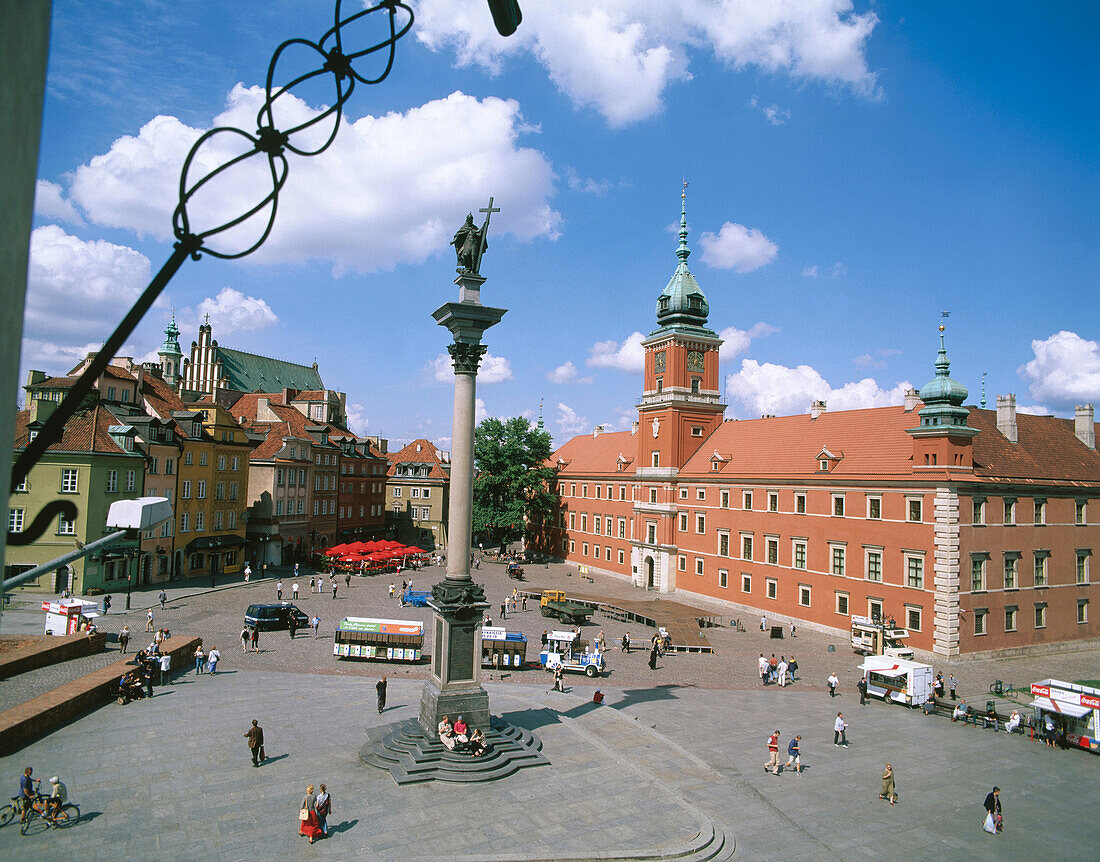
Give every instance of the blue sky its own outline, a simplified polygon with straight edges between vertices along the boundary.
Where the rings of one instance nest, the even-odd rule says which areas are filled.
[[[557,444],[598,424],[627,428],[641,387],[639,339],[655,327],[654,302],[673,271],[682,179],[687,178],[690,265],[711,304],[710,325],[727,339],[720,363],[728,417],[803,412],[819,397],[834,410],[901,402],[902,390],[932,377],[941,310],[949,310],[947,341],[953,374],[978,402],[983,371],[989,400],[1010,391],[1024,410],[1071,415],[1074,403],[1100,400],[1096,47],[1100,17],[1094,4],[960,4],[741,0],[522,2],[525,19],[515,37],[497,37],[483,2],[424,0],[385,83],[356,89],[333,149],[313,159],[293,158],[274,233],[258,253],[235,263],[208,257],[185,265],[126,346],[128,355],[152,359],[174,307],[185,353],[203,313],[224,345],[319,366],[326,385],[347,392],[355,429],[400,443],[422,435],[449,447],[452,396],[444,331],[430,313],[456,296],[450,235],[492,195],[498,207],[482,267],[484,303],[510,309],[485,338],[489,350],[478,385],[481,415],[537,415],[540,401]],[[182,158],[199,134],[219,123],[253,130],[258,94],[273,49],[285,38],[318,38],[331,20],[332,2],[55,2],[22,368],[62,372],[105,337],[170,251],[170,221]],[[262,178],[244,169],[208,199],[211,219],[264,193]],[[332,97],[317,86],[287,105],[287,117],[306,116]]]

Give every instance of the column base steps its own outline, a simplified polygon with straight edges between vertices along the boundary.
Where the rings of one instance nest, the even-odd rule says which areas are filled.
[[[367,730],[367,742],[360,751],[360,759],[368,765],[388,771],[398,785],[435,780],[464,783],[493,781],[511,775],[521,768],[548,765],[549,761],[542,752],[542,741],[529,731],[506,723],[492,716],[490,728],[485,732],[487,751],[480,757],[450,751],[441,744],[434,734],[429,739],[415,718]]]

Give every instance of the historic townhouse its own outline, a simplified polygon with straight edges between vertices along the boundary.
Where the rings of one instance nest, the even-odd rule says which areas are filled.
[[[385,527],[385,491],[388,462],[385,455],[387,442],[377,437],[361,438],[348,432],[342,432],[330,426],[330,440],[341,449],[336,539],[341,542],[382,538]]]
[[[597,433],[568,441],[552,455],[561,507],[552,523],[531,526],[533,543],[574,563],[632,579],[636,586],[665,593],[679,590],[728,602],[730,606],[839,631],[848,630],[852,614],[894,619],[909,629],[912,647],[947,656],[1023,649],[1097,638],[1100,628],[1091,607],[1093,550],[1100,547],[1100,467],[1092,406],[1079,406],[1074,420],[1017,414],[1013,396],[1000,397],[996,412],[963,405],[968,391],[952,379],[942,336],[933,379],[900,406],[829,413],[824,402],[812,403],[809,414],[724,422],[717,363],[721,339],[707,326],[708,302],[687,267],[686,217],[682,212],[677,270],[657,301],[657,328],[645,339],[645,375],[638,420],[630,432]]]
[[[427,439],[416,439],[396,452],[388,454],[389,466],[387,481],[387,525],[397,540],[428,550],[445,551],[447,546],[447,530],[449,471],[450,466],[449,453],[438,449]]]

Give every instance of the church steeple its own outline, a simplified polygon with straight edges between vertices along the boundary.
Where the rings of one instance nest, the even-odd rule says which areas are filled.
[[[940,332],[940,346],[935,364],[936,376],[920,390],[920,399],[925,405],[919,412],[922,426],[966,426],[968,412],[962,405],[968,395],[968,389],[949,377],[950,365],[946,351],[944,339],[945,326],[941,323],[939,328]]]
[[[180,379],[182,355],[178,340],[180,332],[175,322],[174,311],[165,331],[165,340],[158,352],[163,379],[171,386],[176,387]]]
[[[966,425],[969,412],[963,405],[969,390],[949,376],[950,366],[944,341],[945,326],[940,324],[940,346],[935,363],[936,375],[920,391],[919,396],[924,405],[919,411],[920,422],[918,427],[906,430],[913,439],[913,470],[935,469],[973,470],[972,439],[979,431]]]

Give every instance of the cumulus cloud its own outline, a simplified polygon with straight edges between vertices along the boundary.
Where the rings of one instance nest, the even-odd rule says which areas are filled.
[[[53,219],[80,226],[84,224],[84,220],[77,211],[70,200],[65,197],[62,187],[58,184],[40,178],[36,183],[34,212],[37,217],[45,219]]]
[[[149,259],[133,249],[100,240],[87,242],[68,234],[56,224],[35,228],[31,235],[25,320],[25,333],[28,338],[61,344],[72,344],[74,332],[79,338],[106,337],[118,322],[122,311],[133,303],[148,284],[151,268]],[[163,296],[158,304],[165,303]]]
[[[1035,415],[1053,415],[1053,411],[1043,405],[1017,405],[1017,412],[1020,413]]]
[[[419,39],[432,50],[453,49],[459,66],[478,65],[496,74],[508,58],[527,53],[544,67],[553,83],[577,105],[594,108],[616,128],[659,113],[664,92],[671,84],[690,80],[690,54],[712,55],[738,71],[750,66],[772,73],[784,73],[800,81],[817,80],[831,86],[846,86],[860,95],[872,97],[879,93],[875,75],[866,66],[865,45],[879,19],[874,13],[854,14],[852,0],[804,0],[798,4],[780,0],[695,0],[679,3],[655,3],[650,0],[607,0],[594,7],[589,4],[526,4],[523,23],[515,35],[503,40],[494,31],[489,17],[463,0],[421,0],[416,4]]]
[[[911,388],[909,381],[902,381],[885,390],[871,377],[833,388],[817,370],[807,365],[791,367],[745,359],[738,373],[727,377],[725,389],[728,398],[742,406],[742,415],[751,417],[765,414],[790,415],[806,412],[812,400],[825,400],[830,410],[846,410],[903,404],[905,390]]]
[[[588,426],[587,419],[579,414],[571,407],[565,403],[559,402],[557,406],[559,412],[557,420],[557,423],[563,434],[579,434],[584,432]]]
[[[509,361],[505,358],[486,352],[482,357],[477,377],[478,383],[491,384],[513,379],[513,375]],[[454,368],[453,361],[449,354],[444,353],[429,361],[428,368],[436,381],[446,383],[453,383],[454,377]]]
[[[630,373],[640,373],[644,371],[644,351],[642,344],[644,337],[641,332],[636,331],[621,343],[612,340],[597,342],[590,350],[590,355],[586,362],[587,366],[613,368]]]
[[[709,265],[718,269],[732,269],[741,273],[750,272],[774,261],[779,247],[757,229],[750,229],[740,224],[725,222],[717,234],[706,232],[701,234],[699,241],[703,249],[702,259]]]
[[[279,320],[265,300],[245,295],[239,291],[225,286],[214,298],[207,297],[198,304],[198,316],[209,314],[212,323],[220,334],[242,331],[260,330],[275,324]]]
[[[748,330],[742,330],[735,327],[729,327],[722,330],[718,333],[724,342],[719,350],[719,358],[724,361],[732,359],[736,356],[747,351],[753,339],[767,336],[779,332],[778,328],[763,322],[758,322]]]
[[[1030,345],[1035,357],[1020,367],[1017,372],[1028,382],[1031,396],[1060,410],[1069,410],[1076,404],[1100,402],[1100,345],[1095,341],[1083,339],[1077,333],[1063,330],[1043,340],[1033,340]]]
[[[546,379],[553,383],[560,384],[567,384],[571,383],[580,384],[590,384],[594,381],[594,377],[590,376],[581,378],[577,376],[578,370],[570,360],[552,371],[547,373]]]
[[[817,278],[819,267],[815,264],[813,265],[809,265],[803,268],[801,275],[808,278]]]
[[[520,136],[532,132],[515,101],[489,97],[482,100],[457,92],[404,112],[364,117],[351,124],[345,119],[332,147],[318,158],[289,157],[289,175],[279,200],[279,212],[270,238],[250,259],[265,263],[296,263],[318,258],[331,261],[335,272],[391,269],[399,263],[419,262],[445,248],[472,201],[494,195],[502,210],[493,221],[495,235],[510,233],[522,239],[557,237],[561,215],[549,206],[555,177],[548,159],[536,150],[519,146]],[[173,116],[157,116],[145,124],[136,136],[125,136],[75,171],[70,195],[92,222],[169,240],[180,166],[191,145],[206,129],[189,127]],[[266,161],[253,157],[229,170],[197,195],[191,204],[192,230],[198,233],[249,210],[271,190]],[[263,89],[237,84],[228,95],[226,110],[210,123],[253,129]],[[188,181],[192,182],[239,152],[242,137],[226,134],[211,137],[197,155]],[[240,251],[252,244],[262,230],[263,214],[209,241],[212,248]],[[276,123],[284,129],[315,116],[317,110],[292,96],[282,96]]]
[[[370,422],[366,415],[366,409],[364,405],[360,403],[350,403],[346,408],[348,429],[357,435],[362,436],[366,435]]]
[[[475,398],[475,425],[478,424],[490,416],[489,415],[484,400],[480,398]]]

